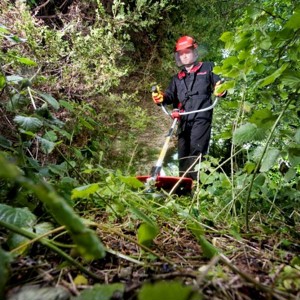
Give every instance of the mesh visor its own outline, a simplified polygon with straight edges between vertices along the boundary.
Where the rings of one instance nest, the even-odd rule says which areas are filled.
[[[176,63],[177,66],[180,67],[184,66],[184,65],[181,60],[177,51],[176,53],[175,51],[174,55]],[[199,56],[198,49],[198,47],[197,47],[193,49],[193,61],[188,65],[195,63],[197,60]]]

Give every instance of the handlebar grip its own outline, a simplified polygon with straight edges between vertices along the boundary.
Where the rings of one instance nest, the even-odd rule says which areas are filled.
[[[159,93],[160,91],[160,89],[158,85],[155,85],[151,87],[151,92],[154,93]]]

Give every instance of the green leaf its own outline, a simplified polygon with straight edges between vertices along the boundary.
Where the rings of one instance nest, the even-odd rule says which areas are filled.
[[[142,245],[146,246],[147,247],[151,247],[152,244],[155,237],[158,235],[159,231],[157,227],[155,225],[155,227],[147,223],[141,223],[138,229],[138,242]]]
[[[203,252],[203,256],[210,259],[219,253],[220,251],[209,242],[204,236],[204,231],[202,227],[198,224],[196,223],[192,223],[188,225],[188,229],[191,230],[191,231],[197,239],[201,247]]]
[[[53,173],[58,175],[63,176],[68,170],[68,165],[66,161],[62,162],[62,163],[58,165],[54,164],[48,165],[49,170]]]
[[[265,36],[259,45],[261,49],[262,48],[263,50],[267,50],[270,49],[270,48],[272,45],[271,41],[269,37],[266,38]]]
[[[274,82],[284,71],[288,66],[287,62],[286,64],[285,62],[282,66],[270,75],[266,77],[265,78],[258,81],[257,83],[260,88],[263,87],[264,87]]]
[[[29,227],[27,228],[33,227],[33,226],[36,222],[36,216],[32,213],[31,213],[27,207],[21,208],[17,208],[4,204],[0,204],[0,220],[13,225],[20,227]]]
[[[221,35],[220,39],[221,41],[226,42],[231,41],[233,37],[234,36],[232,32],[225,32]]]
[[[74,106],[69,102],[64,100],[60,100],[59,102],[61,106],[62,106],[67,109],[71,111],[74,111]]]
[[[264,173],[260,173],[260,175],[259,173],[257,177],[256,175],[254,182],[257,187],[261,188],[263,186],[266,181],[266,175]]]
[[[82,220],[73,210],[70,205],[67,204],[66,200],[56,193],[52,186],[45,182],[41,181],[37,184],[32,182],[28,182],[27,185],[46,206],[46,207],[59,224],[64,225],[73,239],[77,246],[77,249],[82,256],[86,259],[89,260],[101,258],[105,256],[105,249],[95,232],[90,229],[86,227]]]
[[[20,129],[20,131],[23,135],[27,135],[28,137],[32,138],[32,139],[36,137],[36,134],[30,131],[25,131],[27,130]]]
[[[3,153],[0,152],[0,177],[8,179],[15,179],[19,177],[23,174],[23,171],[15,165],[12,163],[8,162],[8,160]]]
[[[34,226],[34,230],[37,235],[42,235],[54,229],[54,227],[52,223],[48,222],[41,222],[43,223],[39,223]]]
[[[235,86],[235,81],[233,80],[228,80],[230,81],[225,81],[222,85],[222,86],[224,89],[225,90],[229,90],[234,88]]]
[[[265,64],[261,63],[257,63],[253,68],[253,69],[256,73],[261,74],[265,71],[266,67]]]
[[[38,140],[41,144],[41,150],[46,154],[50,154],[54,149],[56,145],[57,144],[53,142],[43,138],[39,137],[38,136]]]
[[[4,251],[0,246],[0,279],[1,277],[0,284],[0,299],[5,299],[4,296],[4,292],[6,284],[10,276],[10,264],[13,260],[13,255],[8,252]]]
[[[57,140],[57,136],[55,131],[51,130],[52,131],[47,131],[43,137],[43,138],[53,142],[56,142]]]
[[[210,184],[214,182],[218,179],[217,176],[218,178],[217,174],[215,177],[215,175],[207,174],[204,172],[200,172],[200,181],[206,184]],[[196,165],[195,170],[195,171],[199,171],[199,167],[201,168],[199,165],[198,169]]]
[[[265,129],[261,129],[257,127],[257,125],[250,123],[246,123],[234,131],[233,136],[233,143],[237,145],[241,145],[241,144],[253,141],[257,141],[261,140],[266,137],[266,133],[267,133]]]
[[[251,174],[254,170],[256,166],[257,165],[252,162],[246,162],[246,164],[244,166],[243,170],[247,172],[249,174]]]
[[[3,89],[6,83],[6,77],[2,74],[0,74],[0,89]]]
[[[267,109],[262,109],[264,110],[256,110],[251,117],[250,116],[249,122],[256,124],[258,128],[259,127],[262,128],[267,129],[272,127],[277,118],[271,111]]]
[[[256,162],[257,162],[261,159],[261,155],[262,156],[264,151],[264,147],[262,146],[257,146],[252,153],[252,159]]]
[[[300,165],[300,146],[299,144],[295,144],[291,143],[288,149],[288,153],[289,161],[291,164],[291,165],[295,167]]]
[[[295,139],[296,143],[300,144],[300,127],[296,130]]]
[[[81,219],[72,209],[65,199],[58,195],[51,185],[44,181],[34,182],[27,178],[17,173],[16,179],[25,187],[36,195],[45,205],[45,206],[59,224],[64,225],[73,239],[77,244],[79,253],[87,259],[97,259],[105,256],[105,248],[95,233],[95,232],[86,227]],[[3,204],[0,204],[0,221],[2,217],[8,223],[10,222],[20,227],[30,227],[36,220],[35,216],[26,208],[20,209],[16,209]],[[0,152],[0,177],[3,171],[7,177],[6,173],[12,171],[8,168],[15,165],[8,163]]]
[[[248,51],[243,50],[239,52],[238,56],[237,56],[240,61],[247,60],[245,59],[249,58],[249,51]]]
[[[8,110],[13,111],[18,108],[22,108],[27,105],[30,101],[30,99],[26,97],[22,94],[17,93],[12,96],[10,100],[7,104],[7,106],[6,106]]]
[[[5,26],[2,24],[0,24],[0,32],[7,34],[9,34],[10,33],[6,26]]]
[[[78,187],[72,190],[71,200],[72,199],[80,198],[83,199],[88,199],[89,197],[97,192],[99,188],[99,184],[98,183],[95,183],[91,184]]]
[[[278,158],[280,154],[280,151],[277,149],[268,149],[263,158],[262,163],[260,168],[260,172],[266,172],[272,168],[275,164],[276,163]]]
[[[157,227],[157,226],[153,220],[151,219],[144,213],[136,207],[129,204],[130,211],[140,219],[151,226],[156,227]]]
[[[131,176],[120,176],[120,180],[124,183],[133,188],[140,188],[144,187],[144,184],[135,177]]]
[[[223,132],[221,132],[218,136],[217,134],[216,139],[219,138],[224,139],[228,139],[232,138],[232,132],[231,130],[227,130]]]
[[[299,71],[295,71],[288,69],[290,70],[285,71],[282,77],[281,76],[281,80],[284,85],[289,87],[293,89],[298,89],[300,85],[300,73]]]
[[[173,281],[161,281],[153,284],[147,283],[143,285],[138,295],[138,300],[194,300],[198,299],[198,300],[202,299],[201,295],[194,292],[191,286],[184,286],[181,282]]]
[[[286,28],[296,29],[300,28],[300,11],[298,10],[299,11],[295,11],[294,13],[285,25]]]
[[[54,97],[49,94],[38,91],[35,92],[40,95],[45,101],[55,109],[57,110],[61,107],[60,106],[58,102]]]
[[[24,77],[23,77],[16,75],[10,75],[12,76],[7,76],[6,78],[7,82],[19,83],[20,81],[24,80]]]
[[[12,297],[8,297],[11,299],[18,300],[29,300],[27,299],[34,300],[42,300],[40,299],[47,300],[69,300],[71,295],[69,291],[66,288],[61,285],[53,286],[43,286],[36,284],[32,283],[28,283],[26,284],[21,286],[13,292]]]
[[[90,229],[86,227],[82,228],[79,233],[75,230],[70,230],[70,233],[74,242],[76,243],[76,248],[81,255],[87,260],[90,261],[96,259],[103,258],[105,255],[105,249],[103,245],[100,241],[98,237],[95,232]]]
[[[200,235],[196,238],[198,238],[198,240],[203,252],[203,256],[210,259],[219,254],[219,250],[215,247],[203,236]]]
[[[13,233],[10,233],[8,237],[7,242],[8,245],[10,250],[12,250],[16,248],[20,248],[16,251],[13,252],[19,255],[23,255],[27,254],[31,246],[28,242],[30,239],[27,238],[21,235]],[[32,228],[21,228],[31,232],[33,231]],[[21,246],[23,247],[20,247]]]
[[[17,61],[23,64],[31,66],[37,66],[37,63],[34,61],[30,59],[23,57],[17,57]]]
[[[284,180],[287,182],[289,182],[295,178],[297,174],[296,170],[293,168],[289,168],[289,169],[285,175],[284,176]]]
[[[82,125],[91,130],[92,130],[96,129],[87,121],[83,118],[81,117],[79,117],[79,121]]]
[[[12,142],[6,139],[4,136],[0,135],[0,147],[8,148],[12,146]]]
[[[239,62],[238,58],[234,56],[230,56],[230,57],[224,59],[223,62],[223,67],[228,68],[230,68],[231,69],[233,65],[237,65]],[[214,69],[216,68],[215,66]]]
[[[18,37],[18,36],[10,34],[11,35],[6,35],[5,38],[11,42],[14,43],[21,43],[26,41],[26,39]]]
[[[122,283],[114,283],[109,285],[103,284],[104,285],[97,284],[93,284],[92,288],[83,290],[80,294],[80,295],[75,298],[71,298],[74,300],[108,300],[112,299],[112,298],[115,293],[122,294],[117,298],[123,299],[122,295],[124,292],[124,284]]]
[[[17,115],[16,117],[15,115],[14,121],[23,129],[27,131],[37,132],[43,125],[43,122],[38,119],[39,118],[32,117],[28,117]]]
[[[248,33],[249,32],[245,32],[241,34],[240,35],[236,41],[234,46],[236,51],[247,50],[249,50],[250,49],[252,44],[250,39],[248,38],[250,37]]]
[[[294,256],[291,261],[290,264],[291,266],[299,270],[300,270],[300,256]]]
[[[48,104],[47,103],[43,103],[42,106],[38,107],[35,112],[36,112],[37,115],[45,119],[47,119],[51,121],[55,119],[54,118],[50,111],[48,107]]]

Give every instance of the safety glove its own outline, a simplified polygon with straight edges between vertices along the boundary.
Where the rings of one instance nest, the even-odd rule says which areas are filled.
[[[172,119],[178,119],[179,121],[180,117],[180,110],[178,109],[174,109],[171,114]]]
[[[157,85],[153,86],[152,87],[152,98],[155,103],[159,105],[160,104],[163,102],[164,95],[160,90],[159,86]]]
[[[225,96],[227,92],[226,90],[224,91],[223,92],[221,87],[224,82],[224,80],[219,80],[216,84],[214,90],[214,95],[217,97],[223,97]]]

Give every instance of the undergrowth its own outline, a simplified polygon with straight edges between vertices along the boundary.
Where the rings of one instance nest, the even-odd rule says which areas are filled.
[[[16,293],[32,300],[32,294],[24,288],[29,283],[35,294],[42,290],[31,285],[38,284],[51,289],[54,282],[65,291],[50,289],[54,293],[66,293],[67,299],[91,299],[92,295],[107,295],[106,299],[162,299],[209,299],[213,296],[217,299],[298,299],[300,290],[299,229],[299,150],[300,138],[298,101],[299,97],[299,34],[299,8],[282,3],[283,18],[275,18],[277,11],[267,17],[264,11],[270,10],[274,1],[266,1],[264,10],[246,11],[236,32],[226,32],[221,36],[228,54],[215,70],[225,77],[230,100],[223,101],[215,110],[215,127],[220,129],[214,136],[213,156],[208,156],[198,164],[199,181],[194,182],[192,194],[178,196],[175,191],[149,190],[134,175],[142,159],[154,153],[137,143],[137,137],[148,129],[153,119],[142,108],[139,90],[132,92],[132,86],[137,87],[136,81],[123,89],[118,86],[134,69],[130,54],[134,46],[131,42],[128,28],[152,28],[157,22],[144,20],[146,14],[152,18],[160,8],[166,10],[173,8],[169,1],[162,1],[150,8],[145,0],[128,7],[116,0],[109,15],[99,0],[94,3],[95,15],[93,20],[85,21],[80,3],[74,3],[69,18],[61,14],[60,28],[55,30],[34,17],[24,2],[17,2],[18,8],[7,1],[1,2],[4,24],[0,24],[0,38],[2,42],[0,84],[1,101],[0,170],[0,219],[1,233],[0,264],[0,293],[12,300]],[[20,292],[16,290],[16,283],[25,286]],[[31,0],[31,8],[38,4]],[[283,63],[276,61],[281,56]]]

